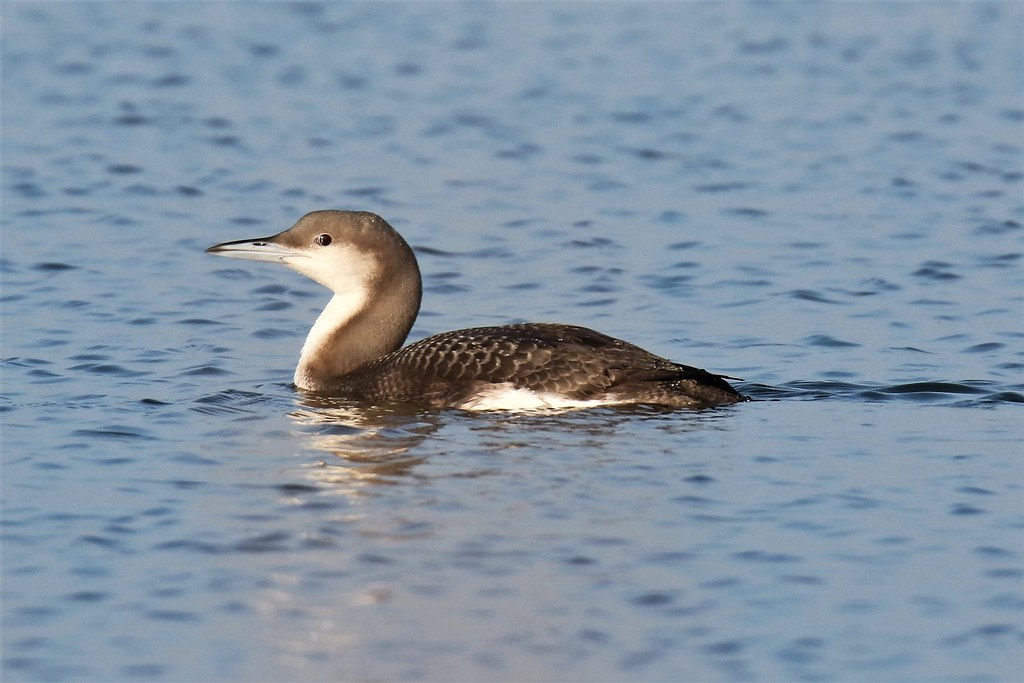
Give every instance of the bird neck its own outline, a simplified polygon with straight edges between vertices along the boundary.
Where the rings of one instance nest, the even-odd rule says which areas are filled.
[[[298,387],[314,391],[328,391],[342,384],[346,376],[384,355],[400,348],[413,324],[419,309],[421,294],[420,280],[416,271],[414,278],[401,279],[383,286],[379,283],[343,293],[336,293],[324,309],[310,330],[302,349],[294,380]]]

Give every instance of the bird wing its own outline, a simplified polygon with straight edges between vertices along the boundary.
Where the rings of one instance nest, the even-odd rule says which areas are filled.
[[[381,358],[352,376],[353,389],[371,399],[378,392],[394,397],[408,394],[410,399],[433,393],[439,403],[455,402],[460,394],[469,395],[485,384],[505,384],[542,393],[552,393],[576,399],[585,399],[609,393],[620,387],[653,383],[709,384],[730,394],[736,392],[718,376],[699,369],[674,363],[621,340],[582,327],[554,324],[531,323],[457,330],[428,337]]]

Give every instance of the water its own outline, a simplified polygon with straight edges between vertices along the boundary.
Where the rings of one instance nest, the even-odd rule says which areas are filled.
[[[1024,107],[1020,4],[318,4],[3,3],[2,457],[3,680],[1018,680],[1024,677],[1024,428],[1022,262]],[[420,254],[426,301],[412,338],[459,327],[530,319],[583,323],[676,359],[737,376],[756,402],[696,413],[637,408],[531,415],[357,409],[343,402],[315,402],[288,386],[299,346],[327,293],[284,268],[212,258],[201,251],[214,242],[277,233],[308,210],[331,207],[374,210],[390,219]]]

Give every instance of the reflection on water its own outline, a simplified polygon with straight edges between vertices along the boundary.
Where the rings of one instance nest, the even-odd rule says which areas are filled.
[[[289,416],[299,428],[298,432],[307,449],[324,454],[324,459],[306,466],[305,473],[318,482],[335,485],[388,483],[390,477],[410,474],[413,468],[425,460],[423,455],[409,455],[409,451],[441,429],[442,421],[438,414],[419,413],[411,407],[369,407],[339,398],[312,394],[301,394],[297,400],[302,407],[289,412]]]
[[[581,410],[540,410],[515,413],[425,409],[414,405],[371,406],[328,395],[297,392],[295,400],[299,407],[288,413],[303,447],[324,457],[302,467],[304,473],[315,481],[330,485],[396,483],[394,477],[409,476],[430,457],[444,458],[446,449],[457,450],[464,448],[462,441],[471,439],[481,452],[496,455],[536,445],[532,437],[524,439],[524,435],[550,434],[549,448],[589,447],[599,450],[623,427],[635,426],[639,422],[649,423],[652,429],[668,429],[675,433],[711,428],[716,420],[724,420],[735,406],[699,411],[675,410],[661,406],[640,405],[605,407]],[[481,476],[501,470],[489,467],[449,472],[449,476]]]
[[[329,395],[295,392],[297,408],[288,412],[304,448],[325,457],[302,466],[309,479],[330,485],[395,483],[393,477],[408,476],[430,457],[423,453],[436,449],[442,453],[447,436],[440,433],[456,419],[477,441],[478,448],[505,450],[516,449],[516,435],[572,430],[572,444],[602,448],[622,424],[634,424],[639,420],[674,433],[713,428],[716,421],[726,420],[732,412],[743,410],[743,404],[700,411],[680,411],[660,406],[634,405],[575,410],[556,410],[482,414],[455,410],[437,411],[412,405],[372,406]],[[1008,391],[1005,384],[985,381],[963,382],[921,382],[887,386],[834,381],[797,381],[780,387],[747,382],[737,386],[755,400],[794,400],[876,402],[900,400],[965,407],[1024,402],[1024,391]],[[231,392],[198,401],[202,404],[217,404],[227,410],[247,410],[243,407],[267,399],[257,394]],[[431,449],[418,448],[429,438]],[[486,469],[472,472],[472,477],[487,473]]]

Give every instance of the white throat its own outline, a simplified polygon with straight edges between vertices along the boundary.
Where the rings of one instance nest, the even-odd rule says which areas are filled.
[[[381,264],[378,255],[351,245],[331,245],[323,254],[300,255],[286,260],[287,265],[330,288],[335,294],[321,313],[307,335],[294,376],[296,387],[314,391],[332,391],[344,385],[345,377],[382,356],[400,347],[415,319],[420,300],[419,272],[411,252],[398,254],[398,260]],[[385,252],[384,257],[391,258],[396,254]]]
[[[330,353],[331,342],[335,333],[365,309],[369,298],[365,285],[346,292],[335,294],[323,310],[310,330],[300,353],[300,359],[294,375],[294,382],[298,387],[315,390],[319,388],[318,383],[310,372],[315,359]]]

